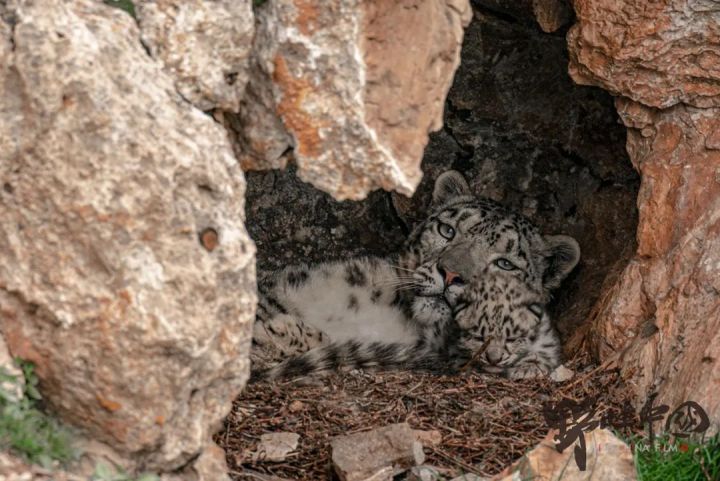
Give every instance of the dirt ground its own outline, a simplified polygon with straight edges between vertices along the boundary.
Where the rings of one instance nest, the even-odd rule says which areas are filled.
[[[580,402],[596,396],[598,412],[617,412],[630,401],[618,373],[591,365],[582,358],[566,364],[576,371],[575,377],[566,382],[556,383],[548,379],[513,381],[490,375],[471,373],[455,376],[443,376],[406,372],[369,372],[353,371],[333,374],[321,379],[309,379],[270,384],[264,383],[250,385],[236,401],[223,430],[215,437],[218,444],[225,449],[233,480],[283,479],[312,480],[334,479],[330,457],[330,437],[367,430],[393,423],[406,422],[414,429],[439,431],[443,439],[435,446],[425,446],[426,462],[449,476],[471,473],[488,476],[499,472],[541,440],[549,430],[542,407],[568,398]],[[254,462],[252,457],[261,434],[281,431],[300,434],[299,448],[282,463]]]

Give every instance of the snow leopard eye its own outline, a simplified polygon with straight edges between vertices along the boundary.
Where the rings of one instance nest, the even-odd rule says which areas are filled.
[[[495,264],[499,267],[504,270],[509,271],[517,270],[518,268],[517,266],[508,260],[504,258],[498,258],[495,262]]]
[[[437,229],[439,234],[443,237],[448,240],[452,240],[455,235],[455,229],[449,225],[444,223],[439,223]]]
[[[543,309],[541,305],[536,303],[535,303],[528,305],[528,309],[539,318],[542,318],[543,313]]]

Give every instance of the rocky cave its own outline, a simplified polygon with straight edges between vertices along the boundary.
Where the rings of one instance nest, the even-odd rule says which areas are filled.
[[[283,170],[247,172],[246,226],[257,247],[258,274],[303,261],[311,263],[360,255],[387,255],[398,251],[412,226],[425,215],[434,181],[443,171],[454,169],[462,172],[478,195],[492,198],[527,216],[547,234],[573,235],[582,249],[582,262],[558,293],[554,309],[559,328],[566,339],[587,317],[599,297],[602,283],[611,271],[623,268],[636,248],[638,176],[625,151],[626,130],[620,123],[610,94],[596,87],[579,86],[569,77],[566,35],[570,22],[554,32],[545,34],[534,19],[504,12],[491,2],[475,2],[471,24],[465,30],[460,63],[445,104],[443,129],[431,135],[422,160],[423,179],[412,198],[392,192],[374,191],[363,201],[336,201],[331,196],[298,179],[293,164]]]
[[[34,366],[17,395],[37,387],[38,399],[26,404],[70,427],[82,450],[70,465],[37,466],[16,449],[0,453],[0,477],[62,481],[89,479],[100,461],[113,466],[122,481],[149,471],[164,481],[319,479],[450,479],[460,474],[503,481],[518,473],[540,477],[567,464],[573,450],[546,458],[541,448],[554,446],[539,403],[600,397],[606,413],[628,407],[638,413],[649,397],[671,408],[694,400],[708,416],[709,433],[717,433],[720,421],[720,6],[713,0],[620,1],[596,0],[327,0],[182,0],[16,0],[0,6],[0,367],[22,379],[14,358]],[[462,172],[476,194],[494,199],[526,216],[547,234],[570,234],[582,248],[581,262],[555,294],[550,307],[574,379],[517,383],[493,376],[434,377],[415,373],[340,373],[326,382],[270,386],[248,385],[248,355],[259,278],[289,264],[396,252],[427,207],[435,178],[449,168]],[[588,434],[588,457],[600,479],[636,479],[633,452],[605,429]],[[347,467],[376,427],[398,453],[387,465]],[[282,442],[301,443],[271,465],[256,453],[263,434],[290,430]]]

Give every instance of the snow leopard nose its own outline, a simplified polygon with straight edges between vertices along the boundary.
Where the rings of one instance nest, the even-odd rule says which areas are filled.
[[[502,359],[502,353],[499,349],[488,348],[485,354],[488,364],[493,365],[497,365]]]
[[[437,269],[444,281],[446,287],[455,284],[463,284],[464,282],[459,274],[450,270],[444,268],[438,264]]]

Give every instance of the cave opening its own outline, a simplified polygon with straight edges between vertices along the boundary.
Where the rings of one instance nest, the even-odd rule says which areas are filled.
[[[580,263],[556,292],[551,307],[561,337],[566,341],[584,321],[598,298],[605,277],[621,270],[636,248],[638,175],[631,164],[625,149],[626,129],[619,121],[611,95],[601,89],[575,85],[567,73],[568,57],[565,35],[567,27],[554,33],[544,33],[536,24],[495,9],[497,1],[475,2],[473,19],[465,31],[461,62],[446,101],[443,130],[431,134],[422,163],[424,177],[413,198],[381,191],[372,192],[364,201],[338,201],[298,179],[293,165],[284,170],[247,172],[247,227],[258,248],[257,263],[259,276],[301,262],[313,263],[362,255],[384,256],[398,251],[411,227],[425,215],[435,179],[444,171],[454,169],[464,174],[475,194],[493,199],[528,217],[545,234],[568,234],[578,240],[582,253]]]

